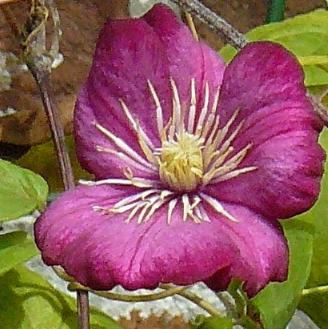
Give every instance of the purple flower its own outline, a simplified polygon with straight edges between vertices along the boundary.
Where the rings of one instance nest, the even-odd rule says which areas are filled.
[[[108,21],[100,35],[91,72],[78,98],[75,115],[75,132],[78,156],[82,165],[96,176],[97,182],[87,182],[64,194],[49,206],[38,220],[35,227],[36,240],[47,265],[60,265],[79,282],[95,289],[110,289],[119,283],[127,289],[155,288],[161,281],[184,285],[203,280],[213,289],[225,288],[233,276],[246,282],[246,289],[250,295],[254,294],[271,280],[285,280],[287,271],[288,259],[288,247],[277,219],[291,217],[310,208],[319,194],[324,155],[317,141],[322,126],[306,96],[302,69],[293,56],[281,46],[267,42],[251,43],[244,48],[226,68],[220,57],[203,43],[195,41],[189,31],[166,6],[157,5],[141,19]]]

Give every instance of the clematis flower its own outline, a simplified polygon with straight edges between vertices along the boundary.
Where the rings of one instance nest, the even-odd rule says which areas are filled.
[[[216,53],[203,43],[195,41],[185,25],[165,5],[157,5],[142,18],[108,21],[101,33],[89,76],[78,97],[74,121],[77,152],[81,164],[97,177],[95,182],[85,182],[71,191],[66,192],[48,207],[35,224],[36,241],[46,265],[60,265],[79,282],[94,289],[109,289],[119,284],[128,289],[153,288],[164,282],[186,285],[202,280],[214,289],[224,289],[233,276],[245,281],[247,291],[251,296],[272,280],[280,281],[286,279],[288,260],[288,247],[277,219],[289,218],[308,209],[315,201],[319,192],[322,173],[323,152],[317,142],[322,126],[306,96],[302,70],[296,59],[281,46],[268,42],[249,43],[226,67]]]

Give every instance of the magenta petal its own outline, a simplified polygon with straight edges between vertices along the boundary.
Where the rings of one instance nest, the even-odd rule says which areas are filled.
[[[230,244],[228,237],[222,236],[218,230],[221,226],[207,223],[198,225],[191,221],[185,222],[181,219],[182,209],[177,207],[171,224],[167,225],[167,206],[163,206],[148,223],[138,224],[134,218],[130,224],[125,224],[126,214],[111,217],[92,210],[92,206],[111,206],[121,198],[130,194],[132,190],[125,192],[106,186],[98,187],[79,187],[73,191],[66,193],[52,204],[38,220],[35,227],[35,233],[37,245],[41,250],[44,261],[49,265],[60,265],[80,282],[95,289],[109,289],[118,284],[123,285],[126,289],[153,288],[161,282],[172,282],[178,284],[190,284],[209,277],[219,268],[228,266],[234,254],[234,248]]]
[[[221,91],[220,110],[222,121],[226,122],[236,109],[240,109],[235,125],[244,120],[243,127],[233,144],[236,152],[250,143],[253,145],[247,156],[240,167],[251,166],[256,166],[257,170],[216,185],[208,186],[211,193],[221,200],[239,203],[251,208],[267,217],[280,218],[287,218],[304,211],[311,207],[318,195],[322,173],[324,154],[318,143],[318,135],[322,128],[322,124],[315,114],[312,106],[306,96],[306,92],[303,81],[304,76],[301,67],[289,52],[279,45],[267,42],[259,42],[250,44],[243,49],[229,65],[225,72]]]
[[[214,212],[211,207],[207,209],[212,221],[195,224],[192,220],[183,221],[180,201],[173,213],[172,223],[167,225],[167,204],[158,210],[147,223],[137,224],[137,218],[132,219],[131,224],[123,223],[127,215],[117,214],[111,217],[92,210],[93,205],[109,207],[122,198],[131,194],[133,190],[121,190],[106,186],[97,187],[79,187],[73,191],[67,192],[52,204],[38,220],[35,226],[36,245],[41,249],[43,260],[49,265],[60,265],[81,283],[95,289],[109,289],[119,284],[128,289],[153,288],[162,282],[170,282],[185,285],[204,280],[213,288],[225,288],[231,277],[238,277],[247,282],[247,290],[252,294],[259,290],[270,280],[280,280],[285,277],[287,265],[287,250],[284,238],[278,226],[271,223],[243,207],[224,205],[227,210],[238,219],[240,223],[233,223]],[[223,271],[225,276],[219,274]],[[220,275],[220,280],[215,279]]]
[[[109,153],[96,151],[97,145],[112,149],[116,149],[111,141],[96,129],[94,122],[96,121],[110,131],[123,140],[135,151],[142,155],[136,134],[132,128],[119,102],[121,98],[128,106],[135,119],[151,140],[156,144],[158,137],[155,106],[147,86],[147,79],[154,82],[159,97],[165,101],[166,108],[171,94],[168,84],[168,65],[162,45],[157,35],[147,23],[140,19],[134,20],[128,20],[108,21],[101,34],[98,42],[92,68],[86,83],[79,96],[75,111],[75,132],[78,156],[83,166],[100,178],[118,176],[122,176],[121,168],[117,164],[117,157]],[[148,176],[126,163],[133,170],[134,174],[142,177]]]
[[[191,80],[195,78],[196,84],[197,106],[197,112],[202,108],[206,81],[210,90],[210,106],[213,102],[215,93],[221,84],[224,68],[224,62],[210,48],[194,39],[188,29],[175,15],[169,8],[163,5],[156,5],[144,18],[114,21],[108,20],[99,38],[92,68],[87,81],[79,96],[75,112],[75,131],[78,157],[83,166],[100,178],[117,176],[122,176],[121,164],[112,154],[94,151],[97,145],[113,148],[112,143],[107,139],[95,128],[94,123],[96,121],[122,139],[134,150],[142,154],[135,133],[128,121],[119,102],[121,98],[127,105],[131,113],[156,147],[160,146],[159,134],[157,128],[156,107],[147,84],[148,79],[154,86],[163,110],[164,123],[167,123],[172,113],[172,93],[170,83],[172,77],[176,83],[183,108],[189,111],[191,92]],[[142,177],[149,177],[153,175],[133,167],[134,175]]]
[[[221,290],[226,288],[232,278],[237,278],[245,282],[245,288],[249,295],[254,295],[270,281],[281,281],[286,279],[288,266],[288,250],[287,243],[279,224],[269,221],[261,216],[244,207],[235,205],[223,204],[226,210],[230,212],[239,222],[235,223],[222,218],[218,219],[216,214],[212,212],[211,217],[213,222],[218,220],[221,226],[221,234],[225,234],[229,236],[233,244],[238,250],[238,255],[232,260],[232,264],[228,267],[220,269],[210,278],[205,281],[213,290]],[[207,212],[211,212],[210,208]]]
[[[97,149],[98,146],[124,153],[109,141],[107,137],[96,129],[94,123],[96,120],[113,132],[118,135],[117,129],[126,133],[124,140],[138,155],[144,158],[144,156],[136,142],[136,138],[127,126],[123,128],[114,118],[111,118],[112,125],[105,125],[103,120],[97,119],[93,106],[90,102],[92,96],[86,87],[82,87],[77,101],[74,122],[74,129],[76,145],[76,153],[81,164],[84,168],[95,174],[98,179],[112,177],[122,177],[124,170],[128,167],[132,170],[135,176],[153,179],[158,179],[158,173],[145,166],[140,162],[123,159],[114,154]],[[110,114],[107,116],[110,118]]]
[[[170,8],[162,4],[157,4],[144,17],[145,21],[151,26],[158,35],[164,46],[169,64],[170,75],[173,77],[177,84],[180,95],[184,103],[189,105],[190,99],[190,83],[192,78],[195,78],[198,110],[200,110],[202,106],[205,88],[205,83],[208,82],[210,89],[211,103],[218,88],[221,84],[225,67],[223,60],[209,47],[205,43],[196,41],[190,32],[187,26],[181,22]]]

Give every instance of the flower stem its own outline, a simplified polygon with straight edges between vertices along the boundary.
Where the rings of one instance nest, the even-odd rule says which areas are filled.
[[[223,317],[224,315],[212,305],[208,303],[201,297],[191,292],[186,290],[190,287],[186,286],[176,286],[172,284],[162,284],[158,286],[165,291],[157,293],[150,294],[144,295],[130,295],[115,293],[104,291],[95,291],[87,287],[85,287],[75,282],[70,282],[68,285],[68,290],[73,291],[88,291],[98,296],[112,300],[124,302],[145,302],[154,301],[162,299],[173,296],[177,294],[192,302],[207,311],[210,315]]]
[[[181,292],[188,288],[188,286],[180,287],[182,286],[174,286],[161,292],[157,293],[142,295],[129,295],[110,292],[104,291],[95,291],[91,289],[74,282],[73,282],[68,285],[68,290],[73,291],[79,290],[80,291],[85,290],[83,291],[88,291],[98,296],[112,300],[126,302],[145,302],[154,301],[172,296]]]
[[[47,115],[55,147],[57,157],[60,167],[60,171],[65,190],[68,190],[74,188],[74,179],[72,167],[65,143],[65,135],[61,124],[58,110],[53,96],[49,78],[49,73],[40,69],[34,63],[32,58],[31,61],[27,60],[27,65],[38,85],[46,114]],[[78,329],[89,329],[90,327],[88,291],[78,291],[77,292],[77,302],[78,324]]]
[[[269,0],[268,3],[268,8],[267,12],[266,23],[278,22],[283,20],[284,19],[285,5],[285,0]]]
[[[311,294],[320,293],[328,293],[328,285],[324,286],[320,286],[311,288],[303,289],[302,294],[302,296],[306,296]]]
[[[242,48],[246,45],[247,41],[245,37],[237,30],[231,25],[221,17],[197,0],[171,0],[182,8],[191,14],[193,14],[210,27],[214,31],[218,33],[222,33],[230,44],[238,49]]]
[[[78,321],[78,328],[81,329],[88,329],[90,328],[89,309],[89,303],[88,292],[86,291],[78,290],[77,293],[77,301]]]
[[[61,124],[58,110],[52,94],[51,86],[49,80],[49,73],[42,70],[40,70],[34,63],[32,59],[31,61],[27,62],[27,65],[38,85],[40,92],[43,104],[49,123],[56,151],[57,159],[60,166],[60,171],[65,190],[74,188],[74,180],[72,168],[66,146],[65,141],[65,137],[63,129]]]
[[[74,188],[74,178],[70,159],[66,148],[64,131],[61,124],[59,114],[52,92],[52,90],[49,79],[49,71],[42,65],[38,65],[38,59],[29,53],[25,51],[25,47],[31,45],[26,45],[26,40],[22,40],[22,36],[21,34],[14,16],[9,7],[3,6],[1,8],[8,23],[21,46],[27,65],[35,80],[39,88],[43,104],[49,123],[58,161],[60,166],[60,170],[65,190]],[[77,291],[77,301],[78,321],[79,329],[90,329],[88,291]]]
[[[200,307],[206,311],[212,316],[224,317],[224,315],[217,309],[212,305],[204,300],[204,299],[190,291],[186,290],[182,290],[184,291],[177,292],[177,294],[192,302]],[[176,286],[172,284],[161,284],[159,287],[167,290],[172,289]]]

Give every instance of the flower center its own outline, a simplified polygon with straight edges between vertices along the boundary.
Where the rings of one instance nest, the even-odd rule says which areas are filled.
[[[161,180],[164,182],[173,190],[181,192],[189,192],[197,188],[197,187],[202,181],[204,168],[203,167],[203,158],[201,148],[204,141],[198,136],[185,132],[180,133],[176,134],[176,140],[164,142],[161,149],[159,163],[159,171]]]
[[[236,121],[241,110],[236,109],[229,119],[221,125],[218,110],[219,88],[215,94],[210,105],[209,84],[205,84],[203,103],[197,115],[197,107],[195,79],[191,79],[190,92],[190,104],[188,109],[186,104],[181,103],[176,82],[171,78],[172,96],[172,112],[168,121],[164,122],[163,110],[157,93],[152,83],[148,81],[149,90],[155,104],[157,130],[161,143],[161,148],[156,148],[153,142],[140,125],[123,100],[119,100],[123,111],[138,140],[141,153],[130,147],[128,143],[103,126],[94,121],[95,128],[110,141],[111,148],[104,145],[95,145],[97,152],[105,152],[117,157],[126,164],[121,178],[110,178],[95,182],[82,182],[88,185],[100,185],[105,184],[127,186],[133,186],[140,189],[140,192],[127,196],[110,207],[94,205],[93,209],[107,214],[128,213],[126,222],[136,219],[138,223],[147,222],[160,207],[167,206],[167,224],[171,223],[174,210],[178,205],[182,206],[182,217],[184,221],[190,219],[197,223],[210,221],[204,204],[211,206],[217,213],[232,221],[237,221],[222,205],[219,201],[206,193],[206,186],[229,180],[257,169],[254,165],[243,166],[243,161],[252,145],[248,144],[241,148],[235,149],[233,145],[234,141],[239,134],[243,125],[243,120]],[[133,175],[136,170],[144,172],[155,178],[158,173],[160,179],[149,179]]]

